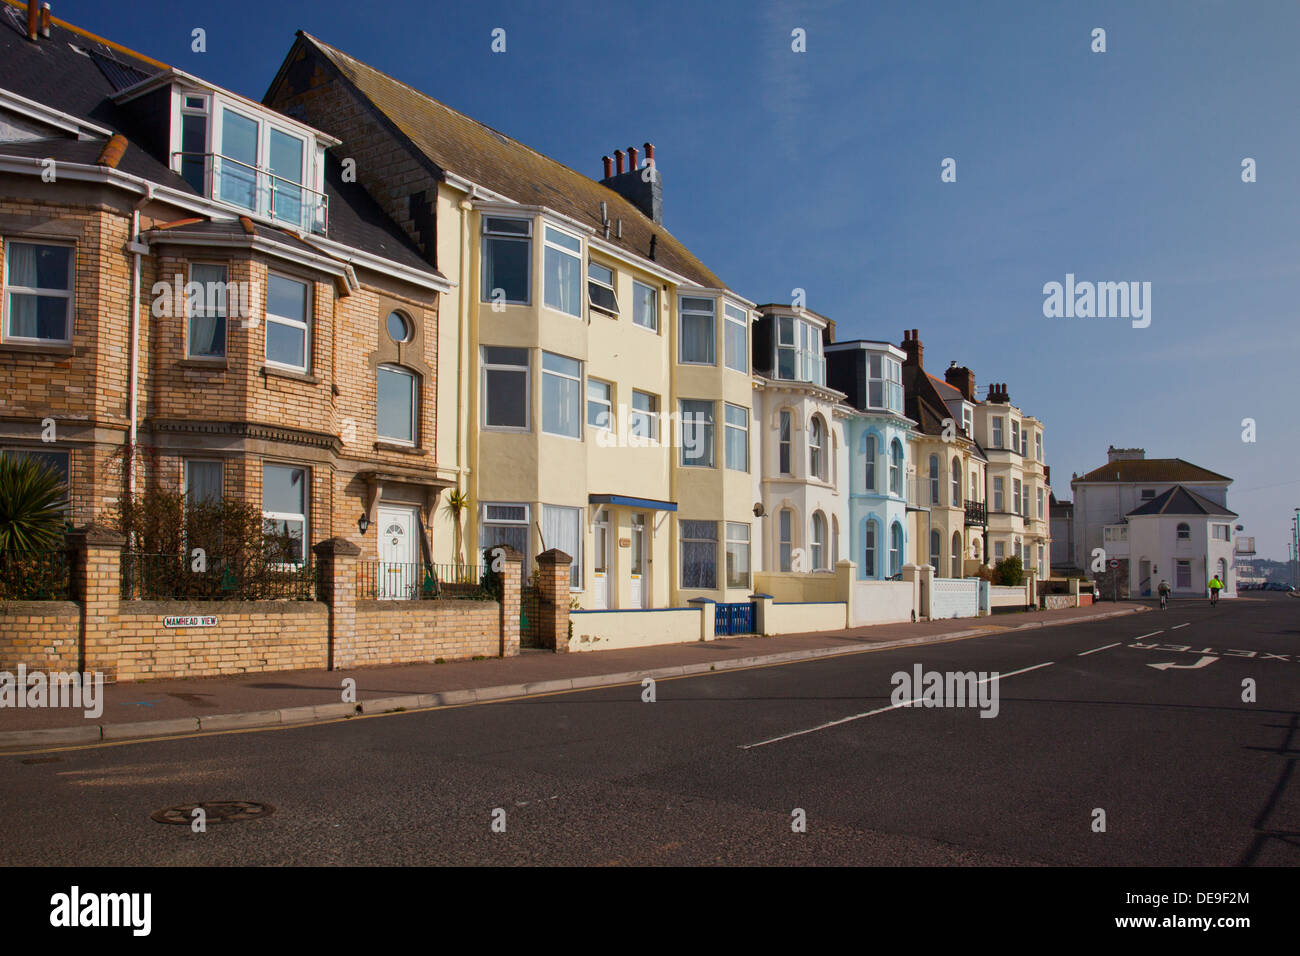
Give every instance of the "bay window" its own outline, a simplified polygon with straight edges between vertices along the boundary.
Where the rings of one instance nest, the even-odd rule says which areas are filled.
[[[307,283],[270,273],[267,282],[266,305],[266,332],[265,355],[268,364],[306,373],[309,363],[309,291]]]
[[[524,430],[529,429],[529,354],[527,349],[484,346],[483,351],[483,427]]]
[[[582,590],[582,543],[581,508],[556,506],[545,504],[542,507],[542,538],[546,549],[557,549],[570,555],[572,559],[569,570],[571,590]]]
[[[748,341],[748,313],[744,310],[727,303],[724,307],[725,322],[724,335],[724,362],[727,368],[742,372],[749,372]]]
[[[711,590],[717,587],[717,554],[718,532],[717,521],[680,520],[679,524],[681,547],[681,588]]]
[[[582,243],[580,239],[547,224],[544,228],[544,303],[546,307],[577,317],[582,316],[582,306],[580,297],[581,283]]]
[[[588,299],[591,307],[614,317],[618,317],[619,309],[616,293],[614,287],[614,274],[612,270],[593,261],[588,263]]]
[[[516,304],[530,303],[532,222],[528,220],[498,217],[485,217],[483,221],[481,299],[485,302]]]
[[[542,430],[547,433],[572,438],[581,438],[582,431],[581,397],[582,393],[582,365],[580,361],[553,353],[542,352]]]
[[[749,409],[724,402],[725,428],[725,467],[732,470],[749,471],[748,441]]]
[[[715,365],[715,303],[714,299],[682,296],[679,300],[680,336],[679,361],[683,363]]]
[[[726,573],[725,582],[727,588],[748,588],[750,584],[750,544],[751,532],[750,525],[744,523],[726,522],[726,538],[725,547]]]
[[[714,403],[710,401],[690,400],[680,400],[681,454],[681,466],[715,467],[714,438]]]
[[[195,284],[202,290],[201,294],[188,300],[187,341],[187,356],[193,358],[224,358],[226,354],[227,313],[231,290],[227,283],[227,268],[223,264],[193,263],[190,267],[190,282]]]
[[[294,563],[305,562],[308,530],[307,513],[309,471],[302,467],[271,464],[263,464],[262,505],[264,530],[268,535],[283,536],[287,539],[289,551],[285,558]]]

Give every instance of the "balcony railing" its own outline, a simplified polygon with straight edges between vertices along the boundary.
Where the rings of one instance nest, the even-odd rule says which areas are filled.
[[[965,506],[965,525],[987,525],[988,517],[987,506],[982,502],[967,502]]]
[[[186,180],[208,198],[227,203],[263,217],[287,224],[301,231],[326,235],[328,222],[328,197],[297,182],[221,154],[177,151],[172,156],[180,159],[180,173]]]

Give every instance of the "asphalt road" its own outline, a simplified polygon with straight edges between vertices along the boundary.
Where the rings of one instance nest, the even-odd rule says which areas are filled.
[[[1000,864],[1295,865],[1300,862],[1300,601],[1262,594],[1209,608],[1198,602],[1091,624],[1003,633],[959,641],[657,683],[652,704],[635,685],[455,709],[361,718],[331,724],[0,758],[0,861],[7,865],[578,864]],[[998,673],[998,716],[984,719],[974,707],[891,707],[892,675],[920,664],[924,671]],[[254,821],[210,825],[205,833],[153,821],[150,814],[173,804],[242,799],[274,805],[274,813]],[[1242,701],[1245,679],[1255,681],[1256,702]],[[806,816],[806,832],[792,832],[796,808]],[[504,833],[492,828],[496,810],[504,811]],[[1098,809],[1105,812],[1105,832],[1095,830]]]

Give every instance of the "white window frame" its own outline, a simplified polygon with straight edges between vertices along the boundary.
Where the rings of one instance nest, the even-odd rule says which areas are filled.
[[[560,353],[543,350],[541,354],[542,411],[541,420],[541,429],[543,434],[578,441],[584,440],[585,432],[585,399],[586,395],[584,369],[585,364],[580,360]],[[546,426],[546,381],[548,376],[577,383],[578,407],[576,411],[576,419],[578,427],[576,435],[548,430]],[[577,363],[578,370],[576,375],[566,372],[546,368],[545,360],[547,355]]]
[[[793,569],[793,557],[795,546],[794,530],[796,523],[794,510],[790,508],[783,508],[778,511],[777,517],[778,535],[778,573],[790,573]]]
[[[385,363],[377,366],[376,373],[376,435],[379,441],[413,447],[417,446],[420,433],[420,379],[417,373],[408,368],[394,364]],[[411,395],[411,438],[397,437],[385,434],[382,429],[378,395],[380,375],[383,372],[405,376],[410,381]]]
[[[659,331],[659,289],[653,286],[633,279],[633,324],[637,327],[657,335]],[[652,299],[651,317],[653,321],[653,325],[646,325],[641,320],[642,290],[650,292]]]
[[[749,320],[748,312],[730,303],[724,303],[724,368],[747,374],[749,373]],[[734,326],[740,326],[742,342],[738,358],[739,364],[733,364],[733,357],[731,353],[731,333]]]
[[[1035,445],[1036,459],[1039,463],[1043,463],[1043,433],[1040,431],[1035,431]]]
[[[778,416],[778,457],[777,466],[778,474],[785,476],[794,476],[794,459],[793,414],[789,409],[781,409]],[[784,454],[785,467],[782,467],[782,458]]]
[[[753,569],[751,544],[752,532],[751,525],[743,522],[729,522],[725,523],[724,559],[723,580],[725,588],[743,588],[748,589],[751,585]],[[746,570],[740,583],[734,583],[730,573],[730,562],[726,560],[731,557],[733,546],[738,550],[744,548]],[[743,539],[735,529],[743,529]]]
[[[532,352],[528,348],[511,346],[481,346],[480,356],[482,369],[480,378],[481,398],[481,426],[484,430],[521,433],[530,432],[532,428],[531,417],[531,366]],[[487,422],[488,406],[488,371],[498,371],[514,373],[524,372],[524,425],[520,426],[494,425]],[[526,358],[526,365],[511,365],[488,361],[488,351],[495,348],[524,351]]]
[[[314,283],[310,280],[304,279],[290,274],[272,271],[268,273],[264,312],[267,327],[264,337],[263,353],[266,364],[273,367],[306,374],[312,367],[312,348],[311,319],[314,313]],[[267,353],[270,336],[268,327],[272,324],[303,330],[304,335],[303,352],[304,364],[300,367],[271,359]],[[292,317],[280,316],[271,312],[269,306],[271,276],[305,286],[304,309],[304,321],[300,322]]]
[[[679,412],[681,455],[678,460],[681,468],[716,468],[716,416],[716,400],[680,398],[679,403]],[[690,420],[692,428],[706,429],[710,441],[704,444],[708,447],[707,461],[686,461],[689,444],[686,440],[685,430],[688,426],[688,420],[684,405],[689,402],[698,405],[707,405],[709,409],[709,419],[704,422],[696,422],[693,416]]]
[[[585,395],[586,426],[589,428],[612,432],[615,426],[614,413],[614,383],[588,376]],[[605,411],[605,425],[595,424],[591,421],[592,405],[600,406]],[[592,399],[591,390],[593,386],[604,389],[604,399]]]
[[[270,177],[270,152],[272,131],[277,132],[302,142],[301,179],[295,183],[305,189],[301,201],[304,213],[315,208],[323,179],[323,151],[310,133],[279,121],[271,114],[253,110],[224,96],[216,95],[210,99],[208,114],[208,138],[211,154],[237,162],[224,151],[224,113],[229,112],[257,124],[257,153],[254,176],[254,205],[251,209],[237,202],[221,198],[214,175],[215,166],[205,163],[205,178],[208,188],[208,198],[275,223],[293,225],[310,233],[317,221],[315,217],[307,214],[297,221],[275,216]],[[181,111],[198,112],[185,107],[185,97],[201,95],[178,90],[178,117]],[[180,122],[175,123],[174,149],[179,150]]]
[[[659,419],[660,399],[656,393],[633,389],[632,396],[632,404],[629,408],[629,419],[628,432],[644,440],[656,442],[659,440]],[[637,396],[643,396],[649,399],[649,409],[640,409],[636,407]],[[648,424],[647,434],[642,434],[636,431],[638,421],[644,421]]]
[[[716,340],[717,324],[717,300],[708,296],[680,294],[678,298],[679,349],[678,356],[678,364],[709,366],[717,366],[717,344]],[[681,333],[686,315],[697,316],[708,316],[710,327],[708,360],[685,359],[683,351],[686,345],[686,337]],[[688,309],[682,304],[689,299],[710,302],[710,310],[706,312],[700,309]]]
[[[47,346],[68,345],[72,343],[75,309],[76,271],[76,244],[64,241],[19,236],[5,240],[5,258],[3,274],[0,278],[0,300],[2,304],[3,320],[0,324],[0,332],[4,341]],[[13,258],[11,250],[14,244],[65,248],[69,250],[68,286],[67,290],[44,289],[9,284],[9,273]],[[64,298],[66,302],[64,327],[65,337],[58,339],[10,335],[10,298],[13,293],[55,298]]]
[[[824,514],[819,510],[815,510],[811,516],[809,545],[810,565],[812,570],[826,570],[828,525]]]
[[[583,319],[583,303],[586,298],[585,275],[583,245],[581,236],[575,234],[548,221],[544,221],[542,230],[543,246],[543,279],[542,304],[544,308],[572,318]],[[545,265],[547,250],[554,250],[558,254],[566,256],[576,261],[579,278],[579,284],[577,300],[577,313],[569,312],[559,307],[548,304],[546,287],[547,275]],[[567,246],[550,238],[551,231],[577,242],[579,249],[575,251]]]
[[[620,314],[620,310],[615,286],[617,279],[617,273],[613,268],[595,260],[589,260],[587,266],[587,295],[589,308],[611,317],[618,318]],[[613,309],[596,303],[591,294],[591,284],[607,290],[613,299]],[[595,278],[590,274],[593,268],[603,270],[611,274],[609,281]]]
[[[525,531],[525,542],[531,541],[531,506],[524,502],[490,501],[480,503],[479,516],[479,534],[480,550],[489,546],[488,529],[494,526],[505,526],[521,528]],[[488,515],[491,508],[523,508],[523,517],[518,519],[493,518]],[[532,547],[526,544],[523,553],[523,563],[522,572],[526,579],[530,571]]]
[[[993,482],[993,501],[994,505],[993,510],[998,513],[1004,513],[1005,505],[1005,479],[1001,476],[994,476],[992,480]]]
[[[542,507],[542,524],[545,528],[548,510],[559,512],[572,513],[576,523],[576,554],[569,555],[572,559],[569,571],[570,579],[569,583],[571,592],[580,592],[584,590],[583,583],[583,561],[584,539],[586,529],[584,519],[583,511],[581,507],[548,504],[544,503]],[[547,549],[556,547],[555,541],[545,542]]]
[[[750,410],[745,407],[724,402],[724,468],[748,473],[750,471],[749,462],[750,457],[749,430]],[[744,457],[743,468],[737,468],[730,461],[730,444],[728,440],[733,430],[743,433],[744,443]],[[732,423],[728,414],[731,411],[740,412],[743,418],[744,425],[737,425]]]
[[[679,519],[679,521],[689,521],[713,525],[713,538],[706,538],[686,537],[684,528],[679,528],[679,577],[681,581],[681,588],[685,590],[716,590],[719,578],[718,555],[718,522],[706,519]],[[712,548],[711,564],[713,572],[713,585],[687,584],[685,580],[687,565],[685,558],[685,550],[688,543],[693,544],[710,544]],[[723,579],[725,584],[725,568],[723,568]],[[724,540],[726,532],[723,530]]]
[[[991,426],[991,448],[1000,449],[1004,448],[1003,442],[1004,438],[1004,421],[1002,416],[996,415],[991,417],[990,428]]]
[[[301,561],[283,563],[280,567],[299,567],[305,562],[310,543],[310,516],[312,501],[312,490],[313,472],[311,466],[297,463],[263,460],[262,465],[262,511],[263,523],[276,520],[291,521],[301,520],[303,529]],[[300,470],[304,472],[302,495],[304,513],[272,512],[265,510],[266,468],[279,468],[293,470]]]
[[[828,453],[826,437],[828,430],[824,420],[819,414],[814,414],[809,421],[808,439],[809,457],[809,477],[822,481],[827,481],[827,465]]]
[[[526,298],[522,300],[506,298],[501,302],[507,305],[531,305],[533,254],[533,223],[531,219],[513,216],[486,215],[482,216],[480,242],[480,302],[493,304],[492,291],[488,278],[488,245],[490,240],[500,240],[523,243],[528,250],[524,258],[525,266],[524,287]],[[498,220],[522,223],[526,226],[526,231],[519,233],[493,231],[488,224]]]

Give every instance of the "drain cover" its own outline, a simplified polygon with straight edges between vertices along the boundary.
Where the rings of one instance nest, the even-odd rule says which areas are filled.
[[[150,817],[157,822],[167,824],[190,825],[193,819],[192,813],[196,809],[203,809],[208,824],[239,822],[263,818],[273,813],[275,809],[272,805],[248,801],[216,801],[173,806],[152,813]]]

